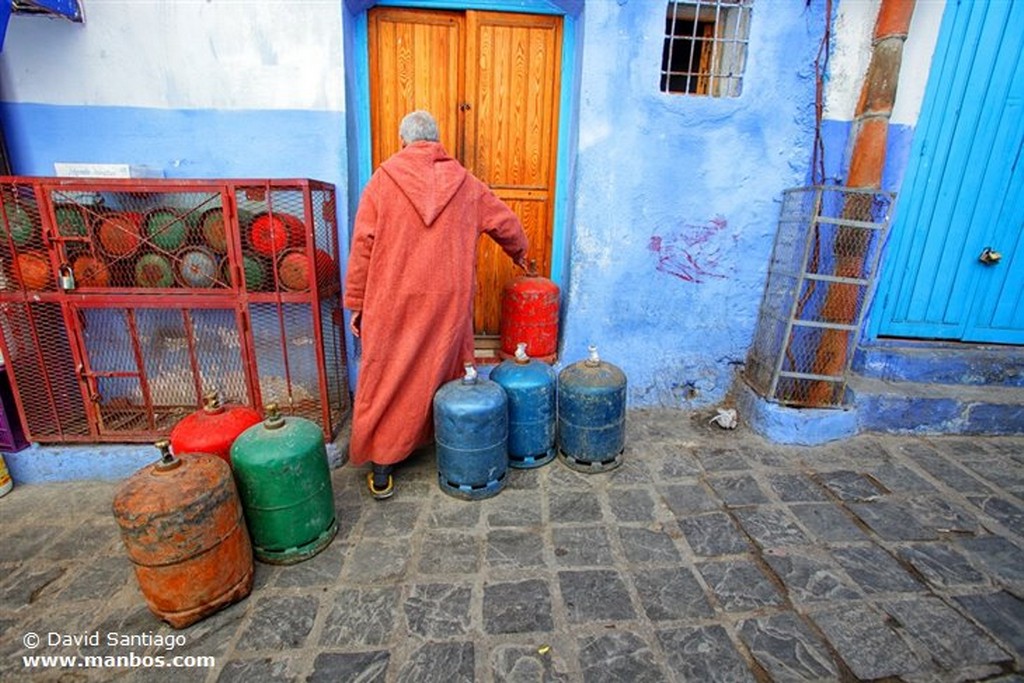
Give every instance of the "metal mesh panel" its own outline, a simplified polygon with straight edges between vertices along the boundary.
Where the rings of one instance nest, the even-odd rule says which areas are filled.
[[[3,332],[5,362],[13,381],[13,387],[19,399],[28,439],[34,441],[58,441],[87,439],[90,433],[85,404],[75,371],[72,354],[60,305],[51,303],[33,303],[1,302],[0,307],[0,328]]]
[[[49,193],[59,264],[71,267],[77,289],[224,289],[232,286],[223,267],[228,254],[221,195],[215,192],[149,191],[144,192],[103,190],[90,192],[78,190],[52,189]]]
[[[779,223],[755,337],[746,363],[745,376],[753,388],[765,397],[784,404],[802,406],[838,406],[844,404],[846,375],[877,269],[880,249],[888,224],[893,196],[888,193],[836,187],[812,187],[788,190],[784,194]]]
[[[200,407],[203,393],[216,388],[225,402],[257,406],[274,399],[287,411],[314,420],[333,436],[350,411],[340,307],[340,283],[335,192],[329,184],[304,180],[247,180],[243,181],[42,179],[0,178],[0,319],[5,343],[19,359],[13,378],[23,394],[22,409],[34,440],[141,441],[164,435],[183,416]]]

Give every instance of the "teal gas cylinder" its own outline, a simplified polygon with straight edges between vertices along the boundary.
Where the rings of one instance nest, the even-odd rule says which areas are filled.
[[[445,383],[435,394],[433,403],[439,486],[446,493],[455,497],[470,500],[488,498],[500,492],[505,487],[508,464],[508,400],[504,389],[494,381],[479,378],[473,364],[466,364],[464,378]]]
[[[558,376],[558,434],[559,456],[569,468],[584,472],[599,472],[613,469],[621,464],[625,444],[626,376],[620,368],[600,359],[595,346],[589,346],[589,358],[564,368]]]
[[[266,406],[266,419],[241,433],[231,447],[231,462],[252,540],[255,559],[272,564],[293,564],[312,557],[328,546],[337,532],[332,485],[323,434],[319,426],[308,420],[295,416],[283,417],[274,403]]]
[[[532,468],[541,466],[549,462],[555,457],[556,409],[556,394],[557,374],[548,364],[531,358],[526,353],[527,344],[519,342],[513,360],[505,360],[491,371],[490,378],[505,389],[509,404],[509,437],[508,442],[509,466],[515,468]]]

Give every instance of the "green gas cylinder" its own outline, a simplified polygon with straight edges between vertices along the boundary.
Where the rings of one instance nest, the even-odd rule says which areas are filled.
[[[276,404],[267,404],[266,419],[241,433],[231,447],[230,456],[256,559],[269,564],[292,564],[311,558],[329,545],[337,532],[332,487],[326,449],[321,429],[314,422],[298,417],[281,415]]]

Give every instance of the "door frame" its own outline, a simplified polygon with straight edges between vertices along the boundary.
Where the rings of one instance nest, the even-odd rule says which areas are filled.
[[[370,85],[368,31],[368,10],[375,6],[436,10],[479,10],[499,12],[557,15],[563,19],[562,33],[559,113],[556,146],[554,196],[552,208],[552,246],[550,279],[563,288],[568,279],[568,246],[571,242],[571,189],[574,184],[573,150],[575,149],[580,55],[579,45],[583,0],[348,0],[347,4],[353,15],[353,52],[350,62],[354,87],[352,94],[354,137],[350,142],[356,146],[354,178],[350,173],[350,181],[355,181],[355,187],[350,187],[351,209],[350,232],[355,213],[355,204],[372,175],[372,149],[370,105]]]

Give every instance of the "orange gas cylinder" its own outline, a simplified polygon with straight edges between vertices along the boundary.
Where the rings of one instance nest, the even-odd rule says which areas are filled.
[[[230,464],[230,449],[236,438],[244,431],[250,427],[261,422],[262,418],[258,412],[245,406],[222,406],[218,392],[210,392],[205,395],[203,408],[184,418],[175,425],[170,435],[170,444],[176,454],[205,453],[215,455]]]
[[[162,454],[161,460],[138,471],[122,484],[114,498],[113,511],[141,590],[152,612],[175,628],[183,628],[248,595],[253,583],[253,556],[241,506],[230,468],[219,457],[203,454],[190,454],[180,459],[171,455],[167,440],[156,443]]]
[[[514,358],[518,343],[526,343],[532,358],[549,363],[555,360],[557,351],[560,293],[558,286],[551,280],[538,275],[535,261],[531,260],[527,275],[515,278],[503,290],[500,329],[500,356],[504,359]]]

